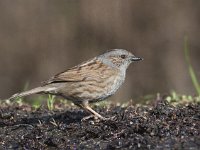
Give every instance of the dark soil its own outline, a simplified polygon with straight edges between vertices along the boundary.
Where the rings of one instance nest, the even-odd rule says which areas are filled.
[[[99,121],[91,119],[85,121],[81,121],[82,118],[88,115],[88,114],[77,108],[67,108],[57,109],[53,111],[50,111],[44,108],[33,110],[29,105],[15,106],[0,106],[0,149],[188,149],[200,149],[200,104],[190,104],[186,106],[180,106],[174,107],[170,105],[165,101],[157,101],[155,104],[147,106],[141,106],[137,107],[133,106],[129,106],[124,108],[117,106],[111,106],[109,109],[96,107],[94,109],[105,117],[110,117],[115,116],[113,120],[105,121]]]

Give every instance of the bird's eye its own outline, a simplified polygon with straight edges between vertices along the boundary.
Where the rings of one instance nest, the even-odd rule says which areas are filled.
[[[121,55],[121,58],[124,59],[126,58],[126,55]]]

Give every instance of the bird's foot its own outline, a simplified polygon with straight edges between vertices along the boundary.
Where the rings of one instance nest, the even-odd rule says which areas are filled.
[[[101,121],[105,121],[114,120],[115,118],[115,116],[111,117],[108,118],[104,117],[101,116],[101,117],[93,115],[88,115],[90,116],[87,116],[81,119],[82,122],[92,119],[98,122]]]
[[[96,121],[97,117],[96,119],[94,115],[90,115],[88,116],[87,116],[81,119],[81,122],[84,122],[91,119],[95,119]]]

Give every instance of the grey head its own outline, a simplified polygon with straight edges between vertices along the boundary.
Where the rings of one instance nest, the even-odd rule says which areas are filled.
[[[142,58],[134,56],[132,53],[127,51],[128,50],[120,49],[113,49],[111,50],[110,50],[103,54],[97,57],[97,59],[110,66],[116,68],[120,69],[122,71],[126,71],[126,70],[131,63],[135,61],[139,61],[143,59]]]

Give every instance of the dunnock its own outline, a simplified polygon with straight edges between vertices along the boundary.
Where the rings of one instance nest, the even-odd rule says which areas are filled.
[[[31,90],[20,93],[15,94],[9,99],[14,99],[25,96],[33,94],[40,93],[51,94],[61,96],[68,100],[71,100],[75,104],[97,117],[101,119],[106,119],[93,110],[88,104],[92,102],[101,101],[114,94],[122,84],[124,82],[126,74],[126,70],[130,64],[134,61],[138,61],[143,59],[136,57],[131,53],[125,50],[121,49],[114,49],[105,53],[69,69],[54,76],[48,80],[44,82],[44,84],[38,87]]]

